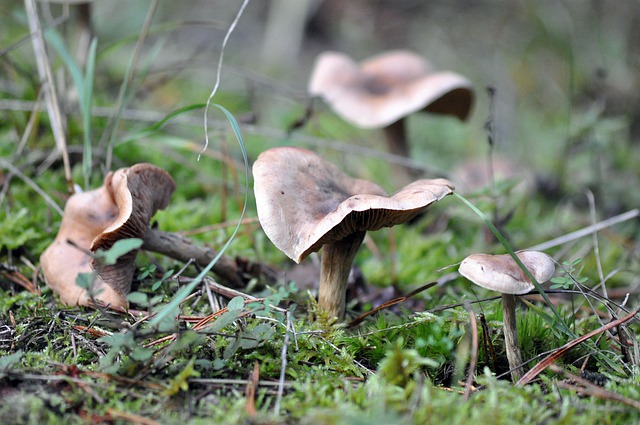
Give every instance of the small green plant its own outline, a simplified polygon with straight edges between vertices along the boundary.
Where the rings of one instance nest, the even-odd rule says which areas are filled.
[[[554,284],[549,287],[552,289],[563,289],[567,290],[578,284],[583,285],[589,280],[587,276],[579,277],[583,269],[583,265],[578,268],[583,259],[579,258],[572,261],[564,261],[560,264],[563,271],[563,275],[554,277],[550,281]]]

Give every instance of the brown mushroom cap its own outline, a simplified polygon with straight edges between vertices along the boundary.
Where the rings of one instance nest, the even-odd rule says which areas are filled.
[[[420,180],[410,184],[392,196],[388,196],[380,186],[365,180],[355,179],[344,174],[335,166],[309,150],[293,147],[278,147],[262,152],[253,165],[254,187],[259,221],[273,244],[298,263],[311,253],[317,251],[324,245],[338,241],[353,233],[389,227],[409,221],[432,203],[453,192],[453,184],[445,179]]]
[[[468,116],[473,100],[473,93],[471,83],[461,75],[450,71],[436,72],[427,61],[415,53],[404,50],[394,50],[373,57],[358,64],[345,54],[329,51],[318,55],[309,84],[309,92],[324,99],[334,111],[352,124],[365,128],[378,128],[385,127],[412,113],[422,110],[433,113],[454,115],[463,121]]]
[[[108,250],[118,239],[133,238],[142,238],[147,231],[151,218],[157,210],[166,207],[175,188],[175,184],[169,174],[163,170],[150,164],[137,164],[131,167],[119,170],[106,176],[103,186],[98,189],[73,195],[67,202],[59,231],[54,241],[41,256],[41,262],[47,284],[59,294],[62,302],[69,305],[87,305],[91,302],[88,292],[75,284],[78,274],[91,272],[95,266],[98,273],[91,292],[98,292],[96,299],[114,306],[127,307],[126,295],[128,294],[135,269],[134,262],[137,251],[133,251],[120,257],[115,265],[97,266],[88,254],[69,244],[67,240],[73,241],[78,247],[95,252],[99,249]]]
[[[460,274],[479,286],[506,294],[524,294],[535,288],[532,282],[509,254],[498,255],[480,254],[473,254],[464,259],[459,266]],[[515,253],[539,284],[545,282],[551,278],[555,271],[555,264],[551,257],[542,252],[534,251],[520,251]]]
[[[131,238],[143,238],[149,227],[151,219],[158,209],[165,209],[175,188],[175,183],[170,175],[165,171],[148,163],[141,163],[128,168],[117,170],[109,182],[108,189],[112,195],[118,208],[118,218],[91,242],[91,251],[95,253],[98,249],[109,250],[117,240]],[[129,293],[135,270],[135,260],[138,250],[133,250],[122,256],[117,260],[116,264],[100,266],[93,261],[91,266],[95,267],[100,277],[105,281],[118,293],[124,297]]]

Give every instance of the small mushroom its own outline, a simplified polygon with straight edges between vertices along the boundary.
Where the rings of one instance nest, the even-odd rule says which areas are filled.
[[[347,121],[361,128],[383,128],[389,153],[409,158],[409,148],[405,132],[405,118],[414,112],[423,111],[437,114],[452,115],[464,120],[468,117],[473,101],[473,90],[470,82],[462,76],[450,71],[436,72],[424,58],[410,51],[404,50],[393,50],[373,57],[358,64],[345,54],[332,51],[322,53],[317,58],[308,87],[310,94],[323,98],[335,112]]]
[[[479,286],[502,293],[503,309],[503,325],[505,340],[505,348],[513,381],[515,382],[523,375],[522,358],[518,343],[515,310],[515,295],[525,294],[536,287],[509,254],[498,255],[480,254],[474,254],[464,259],[459,266],[460,274]],[[542,252],[534,251],[520,251],[515,254],[539,284],[551,279],[555,271],[555,264],[551,257]]]
[[[107,250],[118,240],[128,238],[143,238],[148,229],[151,218],[157,210],[165,208],[175,188],[175,183],[169,174],[155,166],[143,163],[108,173],[102,187],[88,192],[74,194],[67,202],[59,231],[54,241],[42,254],[41,263],[47,284],[59,295],[62,302],[68,305],[91,305],[92,297],[106,304],[116,307],[127,307],[126,296],[129,292],[135,270],[136,249],[120,257],[114,265],[99,265],[89,256],[88,251]],[[97,275],[89,291],[75,284],[78,274],[91,272],[95,268]]]
[[[409,221],[430,205],[453,192],[453,185],[445,179],[419,180],[410,184],[392,196],[388,196],[381,187],[371,182],[350,177],[341,172],[337,167],[308,150],[294,147],[278,147],[262,152],[253,165],[254,189],[259,220],[266,234],[274,245],[297,263],[323,247],[319,293],[319,305],[331,316],[342,318],[345,310],[346,284],[353,261],[367,231],[389,227]]]

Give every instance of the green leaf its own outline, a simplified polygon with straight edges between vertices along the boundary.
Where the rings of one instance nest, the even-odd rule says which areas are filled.
[[[237,296],[230,300],[227,306],[228,311],[232,311],[241,310],[244,306],[244,301],[243,297],[239,296]]]
[[[20,363],[23,354],[22,350],[19,350],[14,353],[6,356],[0,357],[0,371],[4,371],[12,369],[16,365]]]
[[[182,369],[179,374],[175,376],[169,385],[162,393],[162,395],[169,396],[174,395],[181,391],[187,391],[189,386],[188,379],[192,377],[198,377],[201,375],[194,369],[194,363],[195,359],[193,357]]]
[[[102,260],[106,265],[112,265],[116,263],[118,258],[132,251],[140,248],[143,243],[142,239],[136,238],[129,239],[125,239],[117,241],[114,244],[108,251],[101,251],[99,250],[97,254]]]
[[[196,287],[209,272],[219,259],[226,251],[235,238],[240,228],[247,209],[249,189],[249,165],[248,158],[244,143],[238,123],[234,116],[226,109],[220,105],[214,104],[214,106],[221,110],[225,115],[230,123],[241,150],[243,157],[245,172],[245,182],[243,207],[236,226],[231,235],[219,252],[194,280],[187,285],[180,288],[174,296],[170,303],[155,316],[150,322],[151,326],[156,326],[161,322],[167,318],[170,313],[178,310],[180,304]]]
[[[79,273],[76,278],[76,282],[75,280],[76,285],[84,289],[88,290],[91,286],[93,282],[95,277],[95,273],[91,272],[87,272],[89,273]]]
[[[144,293],[138,292],[132,292],[127,295],[127,299],[129,302],[143,306],[148,306],[149,304],[148,296]]]

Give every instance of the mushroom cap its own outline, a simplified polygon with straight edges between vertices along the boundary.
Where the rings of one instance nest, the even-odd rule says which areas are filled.
[[[335,166],[309,150],[293,147],[278,147],[262,152],[253,165],[254,189],[259,220],[265,232],[274,245],[295,261],[299,263],[311,253],[317,251],[324,245],[338,241],[353,233],[389,227],[409,221],[434,202],[453,192],[453,184],[445,179],[419,180],[410,184],[391,197],[381,187],[369,181],[352,178],[343,173]]]
[[[482,254],[473,254],[464,259],[459,266],[460,274],[479,286],[502,293],[520,295],[530,291],[536,287],[509,254],[496,255]],[[551,279],[555,271],[555,263],[549,255],[538,251],[519,251],[515,253],[539,284]]]
[[[135,270],[134,262],[137,250],[128,253],[120,257],[114,265],[100,266],[85,252],[69,244],[67,240],[73,241],[78,247],[95,252],[99,249],[108,250],[119,239],[143,237],[148,228],[150,220],[157,210],[166,207],[175,186],[173,179],[163,170],[150,164],[137,164],[131,167],[108,173],[101,188],[72,195],[67,202],[59,231],[54,241],[42,254],[41,262],[47,284],[59,295],[62,302],[68,305],[89,305],[91,300],[86,290],[76,285],[76,279],[79,273],[89,273],[95,268],[98,274],[94,282],[92,290],[97,293],[96,298],[106,304],[123,307],[127,306],[126,296],[129,291]]]
[[[118,217],[92,241],[90,250],[95,253],[98,249],[109,250],[117,240],[131,238],[143,238],[149,227],[151,219],[158,209],[165,209],[175,188],[175,182],[169,174],[160,168],[148,163],[140,163],[127,168],[120,169],[115,172],[109,181],[104,182],[118,206]],[[138,250],[133,250],[118,258],[117,262],[112,265],[100,265],[92,260],[92,265],[104,281],[108,282],[111,287],[124,298],[129,293],[135,270],[135,260]]]
[[[424,58],[410,51],[404,50],[393,50],[373,57],[358,64],[345,54],[333,51],[328,51],[318,55],[308,87],[310,94],[322,97],[337,114],[347,121],[363,128],[378,128],[385,127],[412,113],[422,110],[433,113],[453,115],[464,121],[469,114],[473,101],[473,92],[471,83],[461,75],[450,71],[436,72]]]
[[[88,250],[94,237],[104,230],[117,216],[118,210],[106,187],[102,186],[98,189],[72,195],[67,201],[58,233],[53,241],[41,255],[40,262],[47,285],[58,294],[63,304],[70,305],[87,305],[90,301],[86,290],[76,284],[76,278],[81,273],[90,273],[92,270],[90,262],[91,258],[87,253],[69,244],[68,240]],[[122,304],[120,296],[101,280],[97,279],[94,286],[101,289],[98,298],[107,303],[118,305]]]

